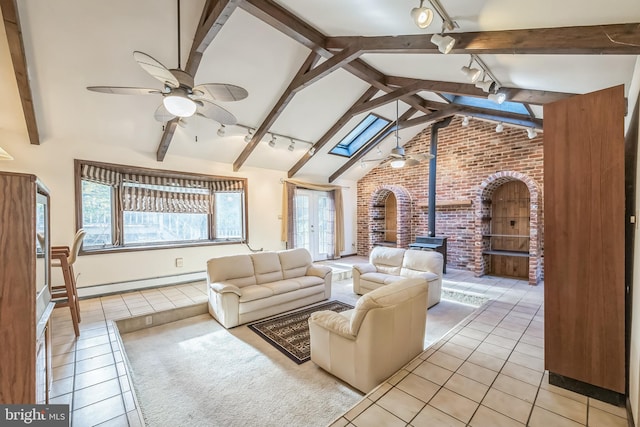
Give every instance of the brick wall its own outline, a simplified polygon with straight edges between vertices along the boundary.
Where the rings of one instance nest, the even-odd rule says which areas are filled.
[[[486,201],[491,198],[491,193],[504,182],[516,179],[524,182],[529,189],[531,197],[530,234],[530,263],[529,283],[537,283],[542,277],[542,223],[543,153],[542,136],[529,140],[524,129],[505,126],[502,133],[495,133],[495,123],[471,119],[469,126],[461,127],[461,117],[455,117],[449,126],[439,130],[437,167],[436,198],[437,203],[460,201],[459,205],[440,206],[436,211],[436,235],[448,237],[448,266],[473,271],[478,275],[486,274],[490,257],[481,253],[488,243],[482,236],[488,233],[489,224]],[[358,182],[358,240],[357,249],[358,255],[367,256],[371,248],[381,240],[380,224],[375,220],[380,217],[378,207],[390,191],[395,194],[398,202],[398,247],[406,247],[415,240],[415,235],[428,235],[427,212],[429,165],[428,159],[416,166],[394,169],[387,164],[373,169]],[[404,145],[408,154],[429,153],[431,126]]]

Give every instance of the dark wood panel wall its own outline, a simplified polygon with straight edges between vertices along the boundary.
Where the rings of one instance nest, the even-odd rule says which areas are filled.
[[[625,110],[623,85],[612,88],[571,98],[546,105],[544,111],[544,145],[545,267],[545,364],[550,373],[619,393],[625,393],[625,364],[624,231],[625,217],[624,192],[624,153],[623,122]]]

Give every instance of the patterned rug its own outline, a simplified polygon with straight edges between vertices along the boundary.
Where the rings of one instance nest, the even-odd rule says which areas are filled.
[[[310,336],[308,324],[308,319],[313,312],[325,310],[331,310],[337,312],[345,311],[354,308],[350,305],[339,301],[330,301],[322,304],[267,320],[255,322],[248,325],[248,327],[299,365],[310,360]]]

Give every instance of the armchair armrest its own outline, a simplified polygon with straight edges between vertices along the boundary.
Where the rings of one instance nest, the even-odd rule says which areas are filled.
[[[361,274],[363,274],[377,271],[377,269],[373,264],[367,263],[362,263],[358,264],[354,264],[353,267],[355,269]]]
[[[329,331],[337,334],[351,340],[355,340],[355,336],[351,332],[350,320],[338,313],[328,310],[311,313],[309,320],[310,323],[314,323],[319,326]]]
[[[312,264],[312,265],[308,267],[306,274],[306,275],[310,275],[319,277],[324,279],[328,273],[329,274],[332,271],[330,267],[316,264]]]
[[[217,282],[209,285],[211,289],[215,292],[223,294],[224,293],[234,293],[240,297],[242,296],[242,293],[240,289],[236,286],[232,284],[228,283],[221,282]]]

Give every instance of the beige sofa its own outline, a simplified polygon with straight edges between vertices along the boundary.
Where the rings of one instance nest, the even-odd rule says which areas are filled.
[[[330,298],[332,272],[330,267],[312,264],[311,257],[307,249],[293,249],[277,252],[264,252],[242,255],[235,255],[210,259],[207,263],[208,297],[209,313],[227,329],[249,322],[287,311]]]
[[[443,257],[440,253],[433,251],[407,250],[400,248],[393,248],[377,246],[370,252],[369,263],[354,264],[352,272],[353,276],[353,289],[355,293],[361,295],[385,285],[393,283],[408,277],[416,277],[425,280],[429,286],[429,294],[428,307],[435,305],[441,300],[442,277],[443,271]]]
[[[363,392],[367,393],[421,353],[424,348],[424,342],[427,312],[427,297],[429,289],[425,281],[419,278],[408,278],[369,292],[358,300],[354,309],[338,313],[331,311],[313,312],[309,320],[311,360],[319,366]]]

